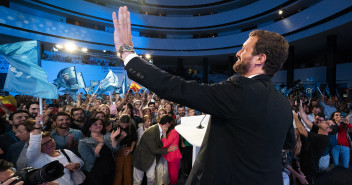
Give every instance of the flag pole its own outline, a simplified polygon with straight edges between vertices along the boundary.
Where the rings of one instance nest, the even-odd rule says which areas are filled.
[[[319,91],[322,96],[323,94],[318,86],[317,88]]]
[[[94,96],[100,87],[101,85],[101,84],[99,84],[98,88],[96,90],[93,94]]]
[[[37,50],[38,62],[38,66],[41,67],[41,43],[38,39],[37,42]],[[39,99],[39,105],[40,115],[44,114],[43,113],[43,104],[41,96]],[[40,121],[40,124],[43,125],[43,121]]]

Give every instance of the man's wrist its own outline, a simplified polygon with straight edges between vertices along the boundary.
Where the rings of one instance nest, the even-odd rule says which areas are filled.
[[[124,52],[121,57],[124,62],[125,67],[131,59],[135,57],[139,57],[138,56],[136,53],[132,52]]]

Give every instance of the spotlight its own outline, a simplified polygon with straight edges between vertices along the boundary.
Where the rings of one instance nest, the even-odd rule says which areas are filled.
[[[283,10],[279,10],[278,13],[280,15],[284,14],[283,13]]]
[[[151,55],[149,54],[147,54],[145,55],[146,59],[150,59],[151,57]]]
[[[83,52],[87,52],[89,50],[86,48],[82,48],[81,51]]]
[[[106,51],[107,50],[103,50],[104,54]]]
[[[56,48],[59,49],[63,49],[64,47],[64,46],[60,44],[56,44]]]
[[[116,57],[121,57],[121,54],[119,53],[115,54],[118,56]]]
[[[65,49],[70,52],[74,52],[72,51],[76,50],[77,46],[73,43],[71,42],[66,44],[65,45]]]

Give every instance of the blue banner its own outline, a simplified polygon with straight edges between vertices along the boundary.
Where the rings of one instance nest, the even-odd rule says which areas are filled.
[[[9,68],[4,87],[4,90],[11,92],[15,92],[31,96],[49,99],[57,99],[58,95],[56,87],[52,84],[48,82],[48,77],[46,73],[38,64],[40,60],[40,56],[39,45],[38,41],[25,41],[9,44],[5,44],[0,46],[0,55],[2,55],[9,64]]]
[[[68,89],[79,89],[79,85],[77,79],[76,71],[74,66],[73,66],[61,70],[57,75],[57,79],[54,80],[55,84],[57,84],[57,87],[58,89],[62,87]]]
[[[123,98],[125,93],[127,92],[128,88],[126,80],[126,77],[127,79],[126,75],[125,75],[122,82],[121,86],[119,90],[119,94],[121,98],[122,97]]]
[[[105,92],[113,90],[117,90],[119,85],[118,80],[118,78],[110,69],[109,72],[106,77],[102,80],[101,80],[96,94],[100,94]]]

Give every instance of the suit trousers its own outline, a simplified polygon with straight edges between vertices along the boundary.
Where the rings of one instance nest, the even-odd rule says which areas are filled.
[[[115,153],[115,162],[116,168],[114,182],[113,184],[116,185],[132,185],[132,153],[129,153],[126,157],[124,154],[125,151],[131,148],[124,148],[122,149],[121,149]]]
[[[148,185],[154,185],[155,183],[155,174],[156,160],[155,158],[152,164],[148,169],[146,172],[147,182]],[[141,185],[143,179],[144,173],[144,171],[142,171],[134,167],[133,170],[133,185]]]

